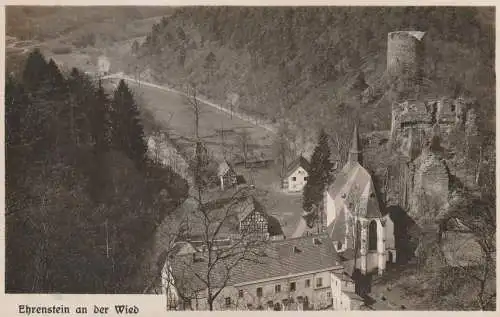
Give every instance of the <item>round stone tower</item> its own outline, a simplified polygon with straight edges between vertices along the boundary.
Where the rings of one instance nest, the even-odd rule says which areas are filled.
[[[387,73],[392,78],[405,78],[413,81],[416,83],[420,81],[422,74],[424,51],[424,44],[423,39],[426,32],[414,31],[397,31],[388,33],[387,64]]]

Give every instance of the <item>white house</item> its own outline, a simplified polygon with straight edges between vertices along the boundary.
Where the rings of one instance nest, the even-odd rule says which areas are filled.
[[[282,187],[285,191],[292,192],[298,192],[302,191],[307,182],[309,174],[310,168],[309,162],[301,156],[300,156],[295,160],[288,166],[287,171],[283,179]]]

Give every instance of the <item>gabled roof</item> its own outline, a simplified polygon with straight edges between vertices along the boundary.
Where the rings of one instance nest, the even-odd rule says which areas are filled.
[[[250,196],[239,204],[237,211],[239,221],[243,221],[246,218],[253,212],[255,211],[260,213],[264,216],[268,215],[264,212],[262,207],[256,200],[253,196]]]
[[[333,198],[338,209],[342,205],[346,206],[351,212],[358,212],[360,216],[368,218],[379,218],[383,216],[371,176],[366,169],[356,162],[347,163],[342,170],[337,176],[333,184],[329,186],[328,191],[329,195]]]
[[[289,164],[287,168],[287,172],[285,176],[286,177],[290,176],[298,167],[301,167],[308,172],[310,171],[310,163],[302,156],[300,156],[297,158]]]
[[[275,241],[270,241],[254,250],[253,254],[256,254],[252,260],[245,260],[240,262],[228,273],[226,263],[221,262],[213,268],[211,277],[215,285],[221,286],[229,276],[226,285],[234,285],[251,283],[263,279],[284,277],[289,275],[298,274],[314,271],[329,270],[336,266],[340,268],[339,259],[333,246],[324,235],[318,235]],[[193,256],[178,257],[173,259],[172,268],[174,277],[177,285],[203,291],[207,287],[198,276],[206,276],[207,268],[207,260],[206,255],[200,253],[196,262]],[[315,238],[319,238],[320,244],[313,243]]]

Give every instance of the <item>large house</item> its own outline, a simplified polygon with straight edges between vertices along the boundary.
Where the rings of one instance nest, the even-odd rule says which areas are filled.
[[[396,262],[396,256],[394,230],[394,225],[388,214],[384,212],[382,205],[379,201],[371,175],[361,164],[362,160],[357,125],[354,131],[348,162],[338,174],[333,184],[328,187],[324,194],[324,209],[327,221],[327,232],[338,253],[344,252],[353,254],[351,266],[355,269],[359,269],[362,274],[366,274],[376,270],[382,274],[386,266],[386,262]]]
[[[310,170],[310,164],[304,157],[300,156],[298,158],[291,162],[287,168],[286,174],[283,176],[282,186],[285,191],[292,192],[298,192],[302,191],[304,187],[307,182]]]
[[[212,289],[217,290],[222,289],[214,302],[214,310],[314,310],[331,309],[333,304],[332,289],[332,273],[342,274],[343,268],[335,249],[326,236],[322,235],[313,236],[269,242],[258,251],[259,256],[253,261],[242,261],[229,272],[225,264],[213,265],[212,278]],[[208,263],[207,253],[194,252],[190,254],[177,255],[166,261],[162,271],[162,292],[167,295],[170,309],[207,310],[207,287],[203,279],[207,271]]]
[[[277,227],[272,217],[267,214],[261,204],[250,194],[241,193],[240,197],[227,193],[229,197],[222,197],[213,201],[204,204],[204,212],[200,211],[198,202],[193,198],[188,198],[175,211],[175,216],[179,230],[178,241],[188,241],[194,246],[198,246],[202,247],[207,238],[205,236],[207,229],[210,234],[210,239],[225,242],[223,243],[245,239],[255,240],[257,238],[260,240],[266,240],[282,232]]]

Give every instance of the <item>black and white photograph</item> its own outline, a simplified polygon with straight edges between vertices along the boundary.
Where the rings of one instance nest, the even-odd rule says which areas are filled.
[[[5,126],[5,294],[134,294],[162,298],[162,312],[181,311],[496,311],[496,143],[495,6],[207,6],[145,6],[138,2],[136,6],[109,5],[5,6],[4,120]]]

